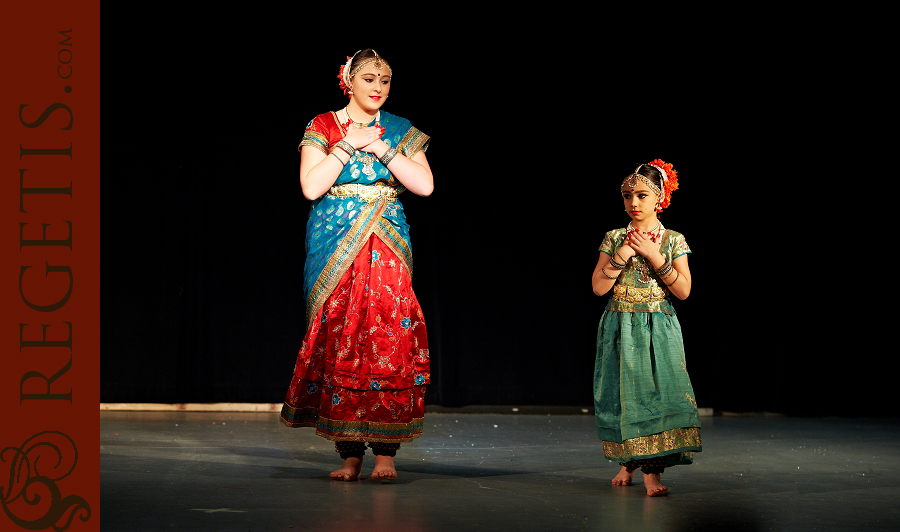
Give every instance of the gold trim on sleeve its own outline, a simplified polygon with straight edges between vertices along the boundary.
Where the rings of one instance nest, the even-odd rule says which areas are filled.
[[[411,159],[419,151],[426,151],[430,142],[430,137],[426,135],[414,127],[411,127],[397,145],[397,150],[405,156]]]
[[[298,150],[304,146],[309,146],[314,147],[326,154],[328,154],[328,141],[325,135],[321,133],[313,131],[307,131],[304,135],[298,147]]]

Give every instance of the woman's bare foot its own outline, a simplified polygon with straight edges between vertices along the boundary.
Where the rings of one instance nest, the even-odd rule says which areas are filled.
[[[662,485],[660,474],[656,473],[643,473],[644,485],[647,490],[647,494],[652,497],[665,495],[668,491],[668,488]]]
[[[394,459],[392,456],[376,455],[375,458],[376,463],[371,476],[373,479],[388,480],[397,478],[397,474],[394,463]]]
[[[341,468],[331,473],[330,475],[333,480],[344,481],[353,481],[358,480],[362,466],[363,458],[361,457],[349,457],[344,460]]]
[[[619,473],[611,481],[612,485],[623,486],[627,486],[632,484],[632,480],[636,469],[630,469],[624,466],[623,466]]]

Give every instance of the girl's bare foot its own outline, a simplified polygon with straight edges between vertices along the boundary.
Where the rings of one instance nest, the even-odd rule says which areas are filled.
[[[394,464],[394,457],[383,455],[376,455],[375,458],[376,463],[372,473],[371,477],[375,479],[386,480],[397,478],[397,473]]]
[[[630,469],[624,466],[623,466],[619,473],[611,481],[612,485],[623,486],[627,486],[632,484],[632,480],[636,469]]]
[[[341,468],[331,473],[330,475],[333,480],[344,481],[353,481],[358,480],[362,466],[363,458],[361,457],[349,457],[344,460]]]
[[[644,485],[647,490],[647,494],[652,497],[665,495],[668,491],[668,488],[662,485],[661,482],[660,474],[656,473],[643,473]]]

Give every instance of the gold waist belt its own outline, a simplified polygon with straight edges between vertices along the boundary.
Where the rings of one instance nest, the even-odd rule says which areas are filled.
[[[665,301],[669,292],[659,287],[635,287],[620,285],[613,286],[613,299],[617,301],[632,303],[644,303],[658,301]]]
[[[391,200],[397,198],[402,191],[402,188],[382,185],[344,184],[330,187],[328,195],[343,199],[345,198],[356,197],[365,202],[374,201],[383,198]]]

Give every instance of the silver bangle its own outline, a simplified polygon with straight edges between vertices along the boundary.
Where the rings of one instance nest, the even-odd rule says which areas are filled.
[[[671,261],[667,261],[663,266],[656,270],[657,275],[661,278],[664,278],[671,274],[671,272],[673,269],[673,265]]]
[[[390,162],[397,154],[397,150],[393,147],[389,147],[388,149],[379,159],[386,168]]]
[[[609,263],[613,268],[618,270],[622,270],[626,267],[627,263],[619,263],[612,257],[610,257],[609,262]]]
[[[348,142],[342,139],[335,143],[332,149],[339,148],[345,152],[352,157],[355,152],[355,148]]]

